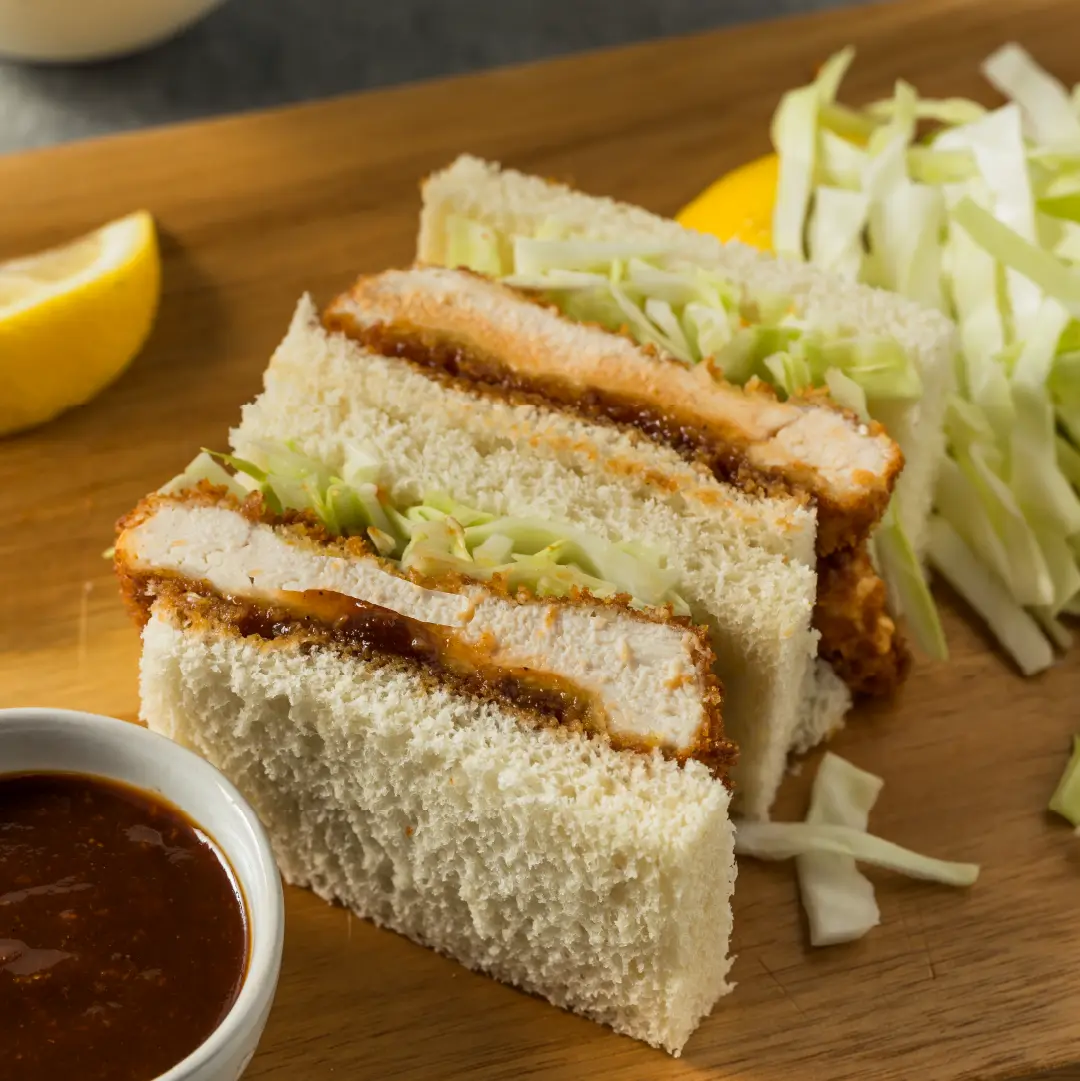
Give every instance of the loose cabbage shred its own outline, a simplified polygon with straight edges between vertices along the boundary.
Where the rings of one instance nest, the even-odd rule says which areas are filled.
[[[743,821],[736,824],[736,854],[771,860],[796,858],[801,899],[807,915],[812,946],[828,946],[861,938],[881,921],[872,883],[856,869],[856,861],[875,864],[909,876],[959,887],[971,886],[980,874],[978,865],[945,861],[912,852],[868,833],[868,817],[884,784],[881,778],[860,769],[831,752],[825,752],[816,776],[805,822],[769,822]]]
[[[1080,736],[1074,736],[1071,756],[1058,785],[1048,804],[1049,810],[1062,816],[1075,826],[1080,828]]]
[[[811,945],[828,946],[861,938],[881,921],[872,883],[858,871],[853,857],[829,852],[807,852],[797,857],[796,862],[801,899],[808,918]],[[881,779],[856,767],[832,752],[826,752],[816,773],[806,823],[820,825],[842,826],[866,831],[869,814],[883,786]]]
[[[970,886],[977,880],[979,869],[977,865],[943,860],[919,854],[855,828],[802,822],[772,822],[747,821],[739,823],[736,833],[736,853],[769,860],[781,860],[808,854],[825,853],[837,855],[868,863],[915,878],[959,887]]]
[[[805,822],[775,822],[741,821],[736,826],[735,853],[767,860],[796,858],[802,902],[807,913],[812,944],[819,947],[859,939],[881,921],[872,884],[856,868],[856,861],[870,863],[913,877],[958,887],[970,886],[979,878],[978,865],[947,861],[915,853],[867,832],[868,816],[883,786],[882,780],[828,751],[824,756],[815,779],[810,805]]]

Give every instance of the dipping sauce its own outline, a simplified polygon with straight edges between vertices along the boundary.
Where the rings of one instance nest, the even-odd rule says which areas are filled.
[[[210,838],[176,808],[144,792],[97,777],[58,773],[0,775],[0,1077],[5,1081],[41,1081],[72,1078],[81,1081],[148,1081],[172,1067],[202,1043],[224,1019],[241,989],[248,958],[248,930],[241,896],[230,867]]]

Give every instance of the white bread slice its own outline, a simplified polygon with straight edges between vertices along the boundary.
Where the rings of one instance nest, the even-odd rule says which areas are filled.
[[[311,540],[304,531],[254,520],[226,498],[196,490],[171,496],[152,496],[137,508],[116,540],[116,562],[126,578],[150,578],[163,573],[210,586],[218,594],[267,604],[284,603],[297,612],[327,607],[328,597],[305,598],[307,591],[321,591],[371,604],[420,625],[440,628],[439,648],[454,665],[474,664],[488,670],[554,677],[598,703],[594,719],[601,733],[622,746],[658,746],[677,757],[710,754],[720,740],[719,700],[712,671],[713,653],[691,627],[610,604],[534,601],[507,597],[477,582],[445,583],[441,589],[421,587],[360,546]]]
[[[808,668],[799,719],[792,737],[790,750],[793,755],[802,755],[832,736],[844,726],[846,716],[852,705],[852,695],[850,689],[827,662],[818,659]]]
[[[478,970],[677,1055],[729,984],[730,899],[736,874],[727,790],[700,765],[625,751],[554,729],[529,730],[510,711],[453,694],[410,671],[296,646],[238,637],[188,620],[159,602],[142,635],[141,716],[150,727],[197,751],[232,779],[267,825],[284,878]]]
[[[787,490],[811,494],[818,506],[818,553],[823,554],[861,542],[884,513],[903,461],[898,447],[879,425],[867,425],[819,397],[781,402],[769,391],[754,393],[717,378],[708,365],[689,366],[675,359],[644,350],[629,338],[595,326],[579,324],[503,285],[467,271],[430,265],[362,277],[327,309],[327,319],[360,340],[449,349],[456,358],[464,354],[482,369],[495,366],[494,378],[507,378],[567,406],[601,395],[599,412],[663,427],[705,453],[727,479],[745,478],[753,490],[779,483]]]
[[[739,763],[732,775],[742,812],[753,817],[766,816],[784,772],[787,752],[800,712],[807,667],[816,654],[817,636],[809,624],[816,591],[813,511],[789,499],[755,499],[717,481],[706,469],[686,464],[675,452],[634,434],[579,420],[559,411],[492,398],[435,381],[406,362],[367,353],[341,335],[326,333],[309,298],[303,300],[266,373],[264,394],[244,409],[242,423],[230,437],[239,456],[254,454],[260,440],[294,440],[299,450],[339,470],[351,443],[373,443],[386,468],[385,482],[395,501],[412,502],[434,490],[487,512],[564,522],[611,541],[634,540],[665,553],[696,623],[708,626],[725,692],[725,731],[739,746]]]
[[[927,540],[927,525],[937,467],[944,449],[943,420],[957,346],[955,327],[944,315],[887,292],[840,279],[813,266],[767,255],[738,243],[723,244],[714,237],[689,230],[634,206],[592,196],[464,154],[446,169],[429,177],[424,185],[417,254],[419,261],[437,264],[446,263],[447,215],[461,216],[507,235],[535,235],[555,222],[562,234],[606,241],[655,242],[756,292],[775,292],[793,296],[800,315],[810,324],[851,326],[896,340],[917,366],[923,382],[923,396],[917,404],[883,410],[878,417],[904,452],[906,465],[896,488],[902,524],[917,552],[923,554]]]

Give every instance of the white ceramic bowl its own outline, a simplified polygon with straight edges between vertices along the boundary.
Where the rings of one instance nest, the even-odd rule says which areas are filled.
[[[77,62],[106,59],[134,52],[166,40],[221,4],[224,0],[0,0],[0,54],[19,59],[42,62]]]
[[[0,773],[70,771],[114,779],[161,796],[181,810],[213,837],[229,860],[244,893],[251,937],[248,970],[239,996],[221,1024],[200,1047],[156,1081],[236,1081],[249,1063],[264,1029],[276,989],[285,934],[281,880],[265,833],[255,814],[232,784],[211,765],[163,736],[116,719],[74,711],[30,708],[0,710]]]

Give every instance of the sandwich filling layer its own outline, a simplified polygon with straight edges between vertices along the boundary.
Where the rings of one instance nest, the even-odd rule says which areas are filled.
[[[511,590],[502,578],[479,583],[454,572],[428,579],[380,555],[362,538],[334,539],[301,515],[269,513],[258,494],[241,503],[233,493],[204,483],[195,488],[149,497],[122,524],[116,547],[117,566],[130,597],[145,613],[148,599],[166,589],[213,601],[234,625],[262,638],[300,634],[401,658],[477,693],[496,696],[570,726],[604,736],[617,746],[640,749],[657,748],[676,759],[699,758],[720,771],[732,760],[733,747],[723,738],[719,687],[712,673],[714,658],[705,633],[664,609],[633,609],[624,595],[601,600],[579,590],[569,597],[536,597],[523,588]]]
[[[958,345],[955,326],[940,312],[889,293],[849,281],[793,259],[783,259],[691,230],[635,206],[588,194],[464,154],[425,181],[416,257],[426,264],[469,267],[487,276],[537,288],[579,319],[625,327],[637,341],[658,343],[662,350],[693,365],[711,356],[729,381],[740,384],[755,375],[789,395],[805,385],[828,387],[836,402],[879,419],[909,459],[897,488],[896,523],[917,556],[925,551],[935,463],[944,450],[943,420]],[[910,560],[885,575],[905,602]]]
[[[717,476],[753,491],[773,488],[812,497],[818,509],[818,550],[822,555],[859,544],[883,514],[904,461],[899,448],[876,422],[863,423],[819,394],[779,401],[774,391],[756,379],[746,390],[730,383],[710,360],[691,366],[649,344],[642,349],[626,335],[613,334],[596,325],[582,325],[499,284],[459,269],[417,268],[360,279],[350,292],[338,298],[327,311],[327,323],[377,351],[410,357],[483,383],[536,393],[595,417],[633,425],[694,459],[705,461]]]
[[[476,969],[676,1053],[719,995],[729,991],[730,900],[736,874],[729,792],[701,764],[615,750],[603,740],[582,738],[497,701],[478,701],[414,665],[391,658],[353,656],[338,646],[300,638],[266,640],[237,632],[208,602],[158,598],[143,632],[140,717],[153,729],[200,753],[237,785],[267,829],[283,878]]]
[[[591,419],[629,425],[693,458],[702,459],[718,474],[764,494],[793,491],[814,499],[821,523],[825,505],[847,510],[834,518],[833,551],[820,561],[814,627],[821,633],[819,651],[855,694],[891,694],[906,676],[911,658],[888,608],[887,590],[869,558],[866,535],[884,509],[902,461],[896,446],[877,425],[861,426],[830,404],[810,401],[781,403],[766,389],[751,393],[717,381],[701,365],[694,371],[675,361],[646,356],[631,341],[596,328],[579,326],[505,288],[463,271],[427,269],[387,273],[361,281],[328,309],[326,323],[374,352],[407,360],[419,368],[502,395],[537,397]],[[605,371],[620,390],[605,391]],[[684,396],[671,408],[671,394]],[[856,460],[840,466],[848,453]]]

